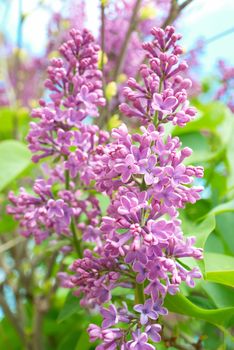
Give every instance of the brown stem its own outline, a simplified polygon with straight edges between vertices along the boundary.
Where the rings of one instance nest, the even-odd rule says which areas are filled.
[[[3,295],[2,290],[0,292],[0,304],[2,308],[5,315],[13,326],[20,338],[22,342],[25,346],[27,346],[27,342],[24,331],[20,322],[18,318],[10,309]]]
[[[43,336],[42,332],[43,320],[45,314],[48,309],[48,304],[47,299],[42,296],[41,297],[37,297],[34,302],[35,308],[34,314],[33,333],[33,350],[42,350],[44,349],[43,342]]]
[[[101,0],[101,63],[100,67],[102,72],[102,80],[103,94],[105,98],[106,80],[105,82],[104,67],[105,47],[105,6],[103,1]],[[109,113],[109,103],[107,99],[106,100],[106,104],[100,111],[100,116],[97,121],[97,125],[101,128],[103,127],[108,119]]]
[[[101,1],[101,52],[101,63],[100,67],[103,73],[104,64],[105,46],[105,4],[104,6],[103,1]],[[103,75],[103,81],[104,79],[104,73]],[[104,86],[104,80],[103,82],[103,88]]]
[[[25,240],[22,236],[18,236],[18,237],[12,239],[1,245],[0,246],[0,254],[1,254],[10,249],[16,246],[18,246],[19,243]]]
[[[185,1],[179,6],[180,10],[180,12],[192,2],[194,0],[187,0]]]
[[[183,10],[186,7],[194,0],[187,0],[185,1],[180,5],[179,6],[177,0],[171,0],[171,6],[170,11],[167,17],[163,23],[161,27],[164,29],[169,25],[172,24],[179,15]]]
[[[137,22],[136,17],[137,19],[137,14],[141,4],[142,0],[136,0],[135,6],[134,6],[131,18],[130,17],[129,25],[124,41],[120,50],[119,56],[114,70],[112,80],[116,81],[119,74],[122,68],[122,67],[126,53],[127,47],[132,33],[136,26]],[[109,118],[109,101],[106,101],[106,105],[102,110],[101,116],[100,117],[97,122],[97,123],[100,128],[103,128],[106,124]],[[102,6],[102,29],[100,30],[104,31],[105,20],[104,19],[104,10]],[[102,35],[103,44],[103,46],[105,41],[104,39],[104,35]]]
[[[137,19],[136,21],[138,11],[140,7],[142,0],[136,0],[136,2],[133,10],[132,15],[130,19],[129,26],[122,46],[120,52],[119,56],[113,75],[113,81],[116,81],[119,74],[121,70],[124,60],[128,43],[130,39],[131,35],[135,28],[137,23]]]

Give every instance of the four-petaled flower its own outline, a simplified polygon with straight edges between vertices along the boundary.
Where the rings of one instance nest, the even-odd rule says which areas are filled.
[[[101,308],[101,310],[100,311],[104,319],[102,323],[102,327],[107,328],[116,324],[119,322],[119,319],[116,308],[112,303],[107,310],[107,308]]]
[[[164,100],[161,94],[155,93],[154,92],[152,104],[152,108],[157,111],[159,111],[166,115],[172,113],[173,109],[173,108],[177,103],[178,102],[176,97],[172,96],[166,97]]]
[[[162,172],[161,168],[156,166],[157,162],[157,159],[155,155],[152,155],[148,157],[150,158],[140,160],[139,162],[140,166],[140,173],[144,175],[144,180],[147,186],[148,185],[152,185],[154,182],[156,177],[161,175],[162,173]]]
[[[155,350],[155,348],[153,345],[149,344],[148,343],[148,337],[146,333],[141,333],[141,331],[140,330],[136,330],[138,331],[132,333],[133,340],[132,340],[127,343],[128,347],[129,350]]]
[[[148,319],[156,320],[158,317],[157,313],[154,311],[153,310],[152,300],[151,299],[147,299],[144,304],[138,304],[134,306],[134,309],[135,311],[140,313],[140,321],[142,325],[145,325],[148,321]]]
[[[139,167],[136,163],[134,156],[132,154],[128,154],[125,159],[124,162],[115,165],[114,168],[117,172],[121,174],[121,178],[124,183],[127,183],[130,179],[132,175],[139,173]]]

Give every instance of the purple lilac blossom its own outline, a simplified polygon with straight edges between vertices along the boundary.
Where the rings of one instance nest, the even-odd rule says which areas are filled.
[[[189,106],[189,102],[187,98],[187,91],[191,86],[191,81],[181,76],[188,67],[185,61],[179,61],[180,56],[183,54],[183,50],[177,43],[181,38],[172,27],[167,27],[164,32],[161,28],[154,28],[150,31],[154,38],[152,42],[145,43],[143,46],[149,61],[149,66],[145,65],[141,65],[139,73],[143,83],[139,83],[131,77],[128,81],[128,86],[124,90],[124,94],[129,103],[121,103],[120,108],[121,112],[127,116],[140,119],[140,122],[147,124],[154,120],[157,125],[171,121],[174,125],[183,126],[195,116],[196,112],[194,108]]]
[[[167,310],[163,305],[166,294],[176,294],[183,280],[190,287],[194,287],[194,278],[200,278],[201,274],[198,268],[186,269],[180,260],[185,257],[202,258],[202,249],[194,247],[195,237],[184,238],[177,210],[189,203],[194,203],[199,199],[202,188],[193,186],[194,177],[203,177],[203,169],[199,166],[184,166],[183,161],[193,153],[188,147],[182,148],[178,137],[166,136],[162,124],[170,122],[183,126],[195,116],[195,108],[189,107],[186,90],[192,83],[178,74],[188,68],[185,62],[179,63],[181,49],[176,42],[182,37],[174,33],[173,27],[168,27],[164,30],[153,28],[154,41],[143,46],[148,53],[150,68],[144,64],[140,69],[145,79],[145,86],[140,86],[133,78],[129,78],[129,85],[139,91],[126,90],[130,106],[126,104],[120,108],[132,110],[128,116],[138,118],[145,126],[141,127],[139,133],[131,134],[125,124],[111,132],[112,142],[100,146],[92,168],[97,190],[109,196],[111,201],[107,211],[107,215],[102,217],[100,231],[102,244],[96,247],[95,254],[90,251],[85,251],[85,258],[74,262],[70,268],[75,275],[67,276],[67,284],[69,288],[72,282],[76,295],[80,296],[82,305],[100,306],[104,320],[98,337],[103,341],[97,349],[114,349],[118,346],[122,349],[155,349],[148,341],[160,342],[160,327],[157,323],[158,318],[167,314]],[[113,339],[112,332],[120,321],[121,314],[119,308],[113,303],[112,293],[117,287],[134,288],[136,284],[142,289],[146,299],[133,303],[132,307],[125,309],[123,322],[130,324],[131,331],[122,329],[122,335]],[[110,332],[110,339],[104,338],[103,332]],[[101,307],[104,303],[109,303],[109,309]],[[130,332],[133,340],[125,341]],[[94,332],[93,328],[88,328],[91,336]]]
[[[164,30],[157,28],[152,29],[153,41],[143,45],[150,64],[141,66],[140,73],[144,83],[139,83],[130,77],[125,93],[128,102],[119,107],[127,116],[136,118],[143,124],[137,133],[131,133],[125,123],[112,131],[111,138],[95,126],[81,123],[86,116],[98,116],[98,108],[104,104],[102,93],[101,74],[97,69],[97,49],[92,37],[85,29],[82,33],[72,30],[70,40],[59,49],[65,60],[55,59],[48,70],[49,77],[45,86],[51,90],[51,102],[40,101],[41,107],[32,114],[40,121],[32,124],[28,139],[35,161],[49,156],[53,159],[60,158],[60,167],[48,181],[38,180],[34,187],[35,195],[29,195],[23,189],[19,197],[9,194],[12,205],[8,210],[20,221],[21,233],[28,237],[31,233],[40,242],[52,233],[71,235],[69,222],[73,221],[83,238],[93,242],[93,249],[84,249],[82,258],[74,260],[70,268],[70,273],[59,272],[62,287],[72,288],[82,307],[99,309],[103,319],[101,327],[91,324],[88,329],[91,341],[101,340],[95,350],[150,350],[156,347],[150,343],[160,341],[158,318],[168,313],[163,305],[166,294],[177,294],[183,281],[190,287],[194,286],[194,279],[201,277],[200,269],[185,267],[183,257],[202,259],[202,249],[194,247],[195,237],[184,237],[178,211],[188,203],[194,203],[199,199],[202,188],[193,186],[194,177],[203,177],[203,169],[199,166],[186,166],[182,162],[191,155],[192,149],[182,147],[179,138],[166,135],[162,124],[171,122],[181,127],[195,117],[195,109],[189,106],[186,90],[192,83],[179,75],[187,69],[186,62],[180,62],[181,48],[176,43],[181,37],[170,26]],[[109,198],[110,202],[105,215],[101,214],[98,201],[92,194],[85,199],[79,198],[85,191],[89,194],[91,183],[96,190]],[[136,299],[124,305],[114,301],[113,294],[119,288],[136,290]],[[59,179],[64,188],[53,194],[54,179]],[[81,221],[82,212],[87,216],[85,222]],[[127,323],[128,327],[122,327],[122,323]]]
[[[34,110],[31,115],[38,120],[32,123],[27,139],[29,143],[29,148],[34,154],[32,159],[36,162],[47,157],[52,157],[57,166],[49,170],[49,180],[37,179],[33,187],[35,195],[29,194],[22,188],[19,195],[9,194],[9,198],[12,204],[7,210],[20,222],[20,233],[25,236],[34,236],[36,243],[41,243],[41,241],[54,234],[71,236],[70,224],[74,220],[78,232],[82,232],[83,240],[88,241],[98,241],[98,226],[101,216],[100,206],[98,200],[90,194],[86,194],[86,199],[81,199],[84,195],[83,191],[89,184],[94,175],[90,165],[94,160],[94,150],[108,139],[108,133],[99,130],[98,126],[81,123],[84,118],[98,115],[98,107],[106,102],[102,96],[102,88],[101,73],[97,68],[98,47],[94,42],[94,37],[86,30],[80,31],[73,29],[70,33],[70,39],[59,48],[64,59],[52,59],[51,64],[48,68],[48,78],[44,85],[51,91],[50,101],[40,100],[41,108]],[[85,223],[80,222],[81,214],[86,216]],[[53,188],[57,182],[59,188],[55,194]],[[75,181],[79,182],[80,189],[76,190]]]
[[[219,72],[220,78],[219,76],[220,82],[220,86],[217,92],[216,91],[215,99],[225,102],[233,114],[234,112],[234,95],[233,91],[234,85],[234,67],[230,65],[227,64],[224,60],[220,60],[218,63]]]

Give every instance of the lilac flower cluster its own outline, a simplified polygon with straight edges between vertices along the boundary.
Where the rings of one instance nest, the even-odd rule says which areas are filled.
[[[27,237],[33,235],[37,244],[54,233],[68,236],[72,234],[77,235],[82,230],[84,240],[92,240],[97,237],[96,227],[100,219],[100,209],[98,200],[88,192],[90,180],[94,176],[91,164],[95,157],[94,151],[96,147],[106,142],[108,138],[108,133],[99,130],[97,126],[81,123],[85,117],[93,117],[98,115],[98,106],[104,105],[105,101],[102,95],[102,74],[97,68],[97,59],[98,47],[94,42],[93,36],[85,29],[82,33],[73,29],[70,33],[70,39],[59,48],[64,59],[52,59],[51,64],[48,69],[48,78],[45,83],[45,87],[50,91],[50,101],[40,100],[41,108],[33,110],[32,115],[37,121],[30,124],[31,128],[27,138],[30,150],[34,153],[32,158],[34,162],[47,157],[52,157],[56,167],[50,171],[48,180],[39,179],[35,182],[34,189],[35,195],[29,194],[22,188],[19,197],[10,192],[9,198],[13,205],[7,209],[16,219],[20,220],[21,234]],[[82,214],[86,217],[85,223],[80,220]],[[80,190],[76,190],[75,184],[79,184]],[[85,198],[81,199],[84,194],[84,187],[86,192]]]
[[[145,50],[149,59],[149,66],[142,65],[139,72],[144,84],[139,84],[135,79],[131,78],[128,81],[128,86],[124,90],[124,94],[129,101],[130,105],[126,103],[121,104],[120,109],[127,117],[137,117],[141,122],[146,124],[152,121],[157,125],[171,121],[174,125],[183,126],[192,119],[194,118],[196,112],[194,108],[189,106],[187,95],[187,91],[191,86],[191,80],[185,79],[180,75],[188,68],[186,61],[179,62],[179,58],[183,51],[181,47],[177,43],[181,36],[175,33],[174,28],[168,27],[164,31],[159,28],[153,28],[151,33],[155,39],[151,42],[142,45]]]
[[[62,45],[59,50],[64,59],[52,59],[51,64],[48,69],[48,78],[45,83],[45,87],[51,91],[50,96],[51,101],[47,102],[43,100],[40,101],[41,108],[34,110],[32,116],[40,120],[38,123],[32,122],[30,131],[27,138],[31,152],[36,153],[32,159],[36,162],[40,159],[52,155],[58,156],[61,155],[72,157],[67,164],[72,162],[73,157],[79,158],[79,155],[71,154],[70,150],[72,146],[82,149],[81,145],[84,142],[93,144],[92,138],[96,131],[94,127],[90,126],[84,126],[80,123],[88,116],[93,117],[98,117],[98,111],[97,107],[105,104],[102,89],[101,72],[97,69],[98,51],[98,46],[94,44],[94,37],[85,29],[82,34],[78,31],[71,29],[70,34],[71,39]],[[78,131],[72,131],[74,127],[78,128]],[[84,140],[82,135],[86,135]]]
[[[219,88],[215,96],[215,98],[219,100],[224,101],[232,112],[234,113],[234,101],[233,103],[234,97],[233,89],[234,87],[234,67],[229,65],[224,61],[220,60],[218,64],[220,79],[221,86]]]
[[[38,119],[38,123],[32,123],[28,139],[34,162],[50,156],[57,164],[48,180],[37,180],[34,186],[35,195],[29,194],[22,188],[20,196],[8,195],[13,205],[8,209],[20,223],[23,236],[33,235],[38,243],[54,233],[74,238],[74,245],[79,257],[70,267],[71,274],[61,271],[59,275],[62,286],[74,289],[74,294],[79,297],[82,307],[98,308],[103,318],[101,327],[91,324],[88,329],[91,341],[102,340],[96,350],[148,350],[156,348],[151,344],[160,341],[161,325],[157,323],[160,316],[167,315],[167,310],[163,306],[166,295],[177,293],[183,280],[190,287],[194,287],[194,279],[202,276],[197,268],[190,269],[182,262],[185,257],[202,259],[202,251],[194,246],[195,237],[183,237],[178,211],[188,203],[195,203],[200,197],[201,187],[191,186],[195,177],[203,177],[203,169],[198,166],[186,166],[182,163],[193,151],[187,147],[181,148],[180,138],[167,135],[162,124],[171,122],[182,127],[195,116],[195,110],[189,106],[186,90],[192,83],[179,74],[188,68],[185,62],[179,63],[179,57],[183,50],[176,44],[180,38],[170,26],[164,30],[152,28],[153,41],[142,46],[148,55],[149,65],[141,65],[140,72],[143,84],[130,77],[125,93],[128,101],[119,107],[127,116],[137,118],[142,125],[138,133],[131,133],[125,123],[112,131],[111,136],[92,125],[83,123],[84,118],[98,116],[98,108],[105,103],[102,93],[101,73],[97,69],[97,48],[90,33],[85,30],[81,33],[75,30],[70,31],[71,39],[59,48],[64,59],[54,59],[48,69],[48,78],[45,85],[50,91],[50,102],[40,101],[41,107],[33,112],[33,117]],[[109,197],[110,201],[106,214],[102,216],[96,195],[97,191]],[[124,303],[115,297],[115,292],[127,288],[134,292],[136,299],[129,299]],[[82,241],[90,241],[94,243],[93,249],[81,249]]]
[[[85,199],[80,199],[82,193],[78,190],[71,191],[67,190],[60,190],[57,194],[53,193],[53,184],[51,179],[46,181],[42,179],[39,179],[35,181],[33,188],[35,194],[28,194],[23,187],[20,190],[20,195],[16,196],[11,192],[9,194],[9,198],[13,206],[8,206],[8,213],[14,215],[15,219],[20,221],[21,234],[26,237],[33,236],[37,244],[39,244],[48,237],[55,233],[60,236],[63,235],[69,237],[71,236],[71,221],[74,220],[77,224],[76,229],[79,233],[82,229],[84,241],[93,241],[97,242],[97,230],[94,228],[98,225],[101,213],[98,200],[94,197],[90,195]],[[81,223],[81,215],[85,216],[88,224]]]
[[[201,167],[187,166],[183,164],[184,159],[190,156],[193,151],[186,147],[181,149],[181,143],[178,137],[167,136],[162,124],[168,122],[182,126],[195,116],[195,110],[189,105],[185,88],[191,86],[190,82],[179,75],[187,65],[179,62],[180,47],[176,44],[181,36],[175,34],[173,27],[168,27],[164,30],[153,28],[154,41],[143,46],[149,54],[150,69],[145,65],[140,69],[144,86],[130,78],[129,82],[130,87],[126,89],[126,95],[131,105],[123,104],[120,107],[128,116],[138,118],[141,123],[147,125],[140,128],[140,132],[131,134],[125,124],[112,131],[112,142],[99,146],[92,167],[97,190],[108,195],[111,201],[107,211],[107,216],[102,217],[100,231],[101,245],[97,244],[94,251],[86,250],[83,259],[76,260],[71,267],[72,275],[61,274],[63,286],[75,289],[75,294],[81,298],[81,304],[94,307],[99,305],[103,320],[102,326],[92,325],[88,329],[91,341],[99,339],[103,342],[95,349],[102,350],[120,350],[155,349],[151,342],[159,342],[161,326],[157,322],[160,315],[166,315],[167,311],[163,306],[166,295],[177,293],[183,280],[190,287],[194,287],[194,279],[202,277],[198,268],[190,269],[183,264],[183,258],[190,257],[197,259],[202,259],[202,250],[194,246],[195,237],[184,237],[181,228],[181,222],[178,217],[178,209],[183,208],[188,203],[194,203],[199,199],[202,188],[191,186],[195,177],[199,178],[204,175]],[[117,287],[135,289],[135,302],[124,306],[115,301],[114,294]],[[109,308],[102,306],[109,302]]]

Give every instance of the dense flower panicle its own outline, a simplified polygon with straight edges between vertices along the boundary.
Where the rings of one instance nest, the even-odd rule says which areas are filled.
[[[186,147],[181,149],[181,143],[178,137],[166,136],[162,124],[171,121],[181,127],[194,117],[196,111],[188,105],[186,90],[192,86],[189,80],[177,74],[188,68],[185,62],[179,63],[178,56],[183,52],[176,42],[181,38],[168,26],[165,31],[155,28],[151,31],[154,36],[154,41],[143,46],[150,59],[150,69],[145,65],[141,67],[140,72],[145,85],[138,84],[134,79],[130,77],[125,93],[134,106],[121,105],[121,110],[125,111],[127,115],[137,117],[147,125],[140,128],[140,133],[130,134],[125,123],[111,132],[112,142],[99,146],[92,167],[97,190],[108,194],[111,200],[107,213],[102,219],[100,233],[102,244],[96,247],[95,256],[90,253],[83,259],[75,261],[71,267],[74,275],[66,275],[65,284],[69,287],[73,284],[76,294],[81,295],[82,305],[92,302],[93,306],[109,302],[109,309],[100,308],[104,318],[102,328],[92,325],[89,328],[91,340],[101,339],[102,343],[96,349],[154,349],[150,342],[160,342],[160,326],[156,322],[159,316],[167,314],[167,310],[163,306],[164,299],[167,294],[176,294],[183,280],[190,287],[194,287],[194,279],[202,277],[198,268],[186,268],[182,261],[184,257],[202,258],[202,250],[194,246],[195,237],[184,238],[181,228],[181,222],[178,218],[178,209],[184,207],[186,203],[194,203],[199,199],[202,188],[192,186],[195,177],[199,178],[204,175],[201,167],[187,166],[183,164],[184,159],[191,155],[192,150]],[[129,311],[125,311],[123,320],[117,308],[111,301],[112,292],[117,286],[134,288],[138,284],[145,295],[145,301],[141,300]],[[126,329],[116,328],[121,321],[131,325]],[[104,275],[103,262],[109,262],[111,266]]]
[[[164,141],[164,135],[163,128],[157,129],[150,123],[148,128],[141,127],[142,134],[129,135],[127,126],[123,125],[118,129],[114,129],[112,133],[113,142],[99,149],[99,158],[97,157],[94,169],[96,173],[96,182],[98,190],[109,194],[112,200],[107,211],[108,216],[102,218],[101,231],[103,244],[97,250],[99,258],[93,257],[89,254],[91,261],[86,259],[76,261],[71,268],[75,273],[74,277],[67,276],[67,286],[73,285],[78,295],[82,294],[82,305],[87,304],[91,300],[94,304],[102,304],[111,300],[111,291],[118,286],[127,287],[134,287],[134,283],[145,284],[144,292],[147,298],[144,305],[140,303],[134,307],[135,313],[130,316],[139,320],[147,335],[147,330],[154,334],[151,339],[159,341],[160,337],[155,335],[152,320],[157,320],[160,315],[164,315],[168,312],[162,306],[166,293],[175,294],[179,289],[181,282],[185,281],[190,287],[194,287],[194,279],[202,276],[198,269],[185,269],[178,259],[186,257],[202,259],[202,250],[194,247],[195,237],[185,239],[181,230],[181,222],[177,219],[178,214],[177,209],[183,207],[188,201],[193,203],[199,198],[200,188],[190,187],[194,176],[201,177],[203,173],[202,167],[183,166],[182,161],[191,154],[191,150],[187,148],[179,150],[181,145],[178,138],[169,137]],[[100,278],[103,261],[114,262],[107,273]],[[111,327],[120,322],[117,316],[112,314],[112,323],[104,322]],[[109,280],[109,273],[116,278],[114,282]],[[105,297],[103,303],[99,296],[102,291]],[[125,343],[127,350],[130,345],[133,341]],[[100,332],[100,339],[107,343]],[[100,285],[106,290],[101,291]],[[115,339],[116,343],[123,344]],[[81,271],[80,266],[85,266]],[[170,218],[166,220],[165,215]]]
[[[46,181],[42,179],[35,180],[35,183],[33,189],[35,194],[28,194],[23,187],[20,189],[20,193],[17,197],[10,191],[9,196],[12,205],[8,207],[8,213],[12,214],[16,220],[20,220],[20,233],[26,237],[33,236],[37,244],[41,243],[45,239],[55,233],[61,235],[71,236],[70,225],[72,218],[78,223],[81,215],[86,215],[86,223],[77,224],[77,228],[83,232],[83,239],[88,241],[99,240],[95,237],[97,236],[96,227],[99,223],[101,214],[98,200],[91,195],[85,199],[80,199],[82,192],[78,190],[73,192],[66,190],[61,190],[55,195],[53,192],[51,181]]]
[[[183,166],[182,161],[191,154],[191,149],[187,148],[180,150],[181,144],[178,137],[173,138],[169,135],[165,141],[164,136],[163,128],[156,130],[153,124],[149,124],[148,128],[142,127],[142,134],[129,135],[126,125],[123,124],[119,129],[113,129],[112,136],[114,140],[111,144],[99,148],[99,156],[96,157],[96,161],[93,169],[96,174],[96,185],[98,190],[107,192],[109,194],[120,186],[127,185],[134,187],[144,179],[144,186],[148,189],[147,193],[157,199],[160,204],[169,208],[172,206],[183,207],[186,202],[193,202],[198,199],[201,188],[191,188],[186,186],[193,181],[193,176],[200,177],[204,175],[201,167]],[[135,180],[135,184],[131,182]]]
[[[191,81],[181,76],[188,67],[185,61],[180,62],[179,58],[183,51],[181,47],[176,43],[181,39],[181,35],[175,34],[174,27],[167,27],[165,31],[159,28],[154,28],[150,31],[154,38],[152,42],[142,44],[149,60],[149,67],[146,65],[142,65],[139,71],[143,84],[138,83],[135,79],[131,78],[128,81],[128,87],[125,87],[124,94],[129,103],[124,103],[119,106],[122,113],[129,117],[134,117],[139,119],[141,123],[146,124],[154,120],[159,124],[171,121],[174,125],[183,126],[193,118],[196,112],[194,108],[189,106],[189,102],[187,98],[187,90],[191,88]]]
[[[120,108],[127,116],[136,117],[144,124],[137,133],[130,133],[125,123],[112,131],[111,136],[92,125],[86,125],[81,122],[85,117],[98,115],[98,107],[104,104],[101,89],[101,75],[97,68],[97,48],[88,32],[70,31],[71,39],[59,49],[65,60],[54,59],[48,70],[49,77],[45,86],[51,91],[49,104],[41,100],[41,108],[32,113],[40,121],[32,124],[28,139],[35,161],[50,156],[61,161],[59,167],[54,168],[48,181],[37,180],[34,187],[35,195],[28,194],[22,189],[18,197],[10,194],[11,205],[9,210],[20,223],[21,233],[26,236],[33,235],[38,243],[55,232],[60,235],[75,236],[72,227],[79,233],[79,238],[93,243],[93,249],[84,249],[83,258],[75,260],[70,267],[70,274],[60,271],[59,276],[63,287],[74,289],[74,294],[80,298],[81,306],[89,308],[99,308],[103,321],[101,327],[91,324],[88,329],[91,341],[102,340],[96,350],[150,350],[155,348],[151,342],[159,342],[161,327],[157,322],[159,317],[167,314],[167,309],[163,306],[166,295],[178,293],[182,281],[192,288],[195,284],[194,279],[202,277],[199,268],[188,268],[182,258],[202,259],[202,250],[194,246],[195,237],[184,237],[178,211],[188,203],[195,203],[200,197],[201,187],[193,186],[194,178],[203,177],[203,169],[199,166],[187,166],[182,163],[193,152],[188,146],[183,149],[179,138],[167,135],[162,124],[169,122],[182,127],[195,116],[195,111],[189,104],[186,91],[191,85],[190,81],[179,74],[188,68],[185,62],[180,63],[178,59],[183,50],[176,44],[180,38],[170,26],[164,30],[152,28],[153,42],[142,45],[149,58],[149,66],[141,65],[140,72],[144,85],[130,77],[125,93],[130,104],[122,104]],[[129,299],[128,306],[114,301],[113,295],[119,288],[130,288],[135,291],[135,301]],[[109,197],[110,201],[105,216],[101,212],[94,190]],[[62,186],[60,190],[53,189],[57,179]]]
[[[52,59],[51,64],[48,69],[48,78],[45,83],[46,88],[51,91],[50,96],[51,101],[47,102],[43,100],[40,101],[41,108],[34,110],[32,114],[34,118],[39,119],[39,123],[32,122],[30,131],[27,138],[30,149],[35,154],[32,159],[36,162],[42,158],[53,155],[68,155],[72,146],[78,147],[82,149],[78,144],[81,140],[79,133],[91,133],[86,137],[92,138],[97,128],[88,125],[84,131],[85,126],[81,124],[82,120],[88,117],[94,117],[98,116],[98,111],[97,107],[105,105],[102,90],[101,72],[97,69],[98,51],[98,47],[94,42],[93,36],[85,29],[82,33],[77,30],[71,30],[70,35],[71,39],[64,43],[59,49],[64,59]],[[73,127],[78,127],[78,131],[71,131]],[[89,141],[93,144],[93,140]]]
[[[95,257],[88,249],[84,253],[84,258],[81,260],[75,260],[70,269],[76,274],[72,277],[62,275],[63,284],[66,288],[66,286],[72,284],[73,287],[80,286],[75,293],[77,296],[82,295],[81,304],[86,307],[89,306],[93,307],[97,304],[100,305],[110,301],[111,297],[111,290],[115,288],[120,284],[118,280],[121,272],[121,268],[116,260],[104,257],[100,259]]]
[[[234,67],[229,65],[224,61],[220,60],[218,64],[219,69],[221,86],[219,88],[215,96],[215,98],[219,100],[224,101],[233,113],[234,113],[234,95],[233,91],[234,87]]]
[[[65,59],[54,59],[48,69],[49,77],[44,85],[51,91],[51,102],[40,100],[41,108],[33,110],[33,117],[40,120],[36,123],[31,123],[31,129],[27,138],[30,145],[30,149],[34,154],[32,159],[36,162],[45,157],[52,156],[55,161],[60,160],[60,165],[48,172],[49,180],[36,180],[34,187],[35,196],[27,193],[23,188],[18,197],[10,193],[9,198],[12,204],[8,209],[9,213],[13,214],[16,219],[20,221],[20,233],[27,237],[33,235],[37,244],[54,233],[71,236],[71,222],[75,224],[77,232],[83,232],[83,240],[98,242],[98,226],[101,214],[98,200],[89,193],[84,197],[84,193],[94,175],[91,165],[95,158],[94,150],[108,140],[108,133],[100,130],[97,126],[82,123],[83,118],[98,115],[97,105],[103,105],[101,74],[97,67],[97,55],[98,49],[91,34],[85,29],[82,33],[77,30],[70,30],[70,39],[61,46],[60,51]],[[53,190],[56,182],[60,182],[60,190]],[[75,189],[75,181],[79,181],[80,191]],[[86,216],[85,223],[80,220],[81,214]]]

